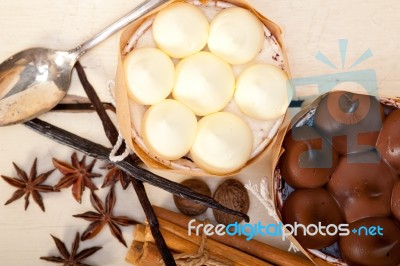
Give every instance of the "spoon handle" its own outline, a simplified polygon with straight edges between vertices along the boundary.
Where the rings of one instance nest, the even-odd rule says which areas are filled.
[[[100,32],[90,39],[73,49],[69,51],[69,53],[75,55],[77,61],[82,55],[83,55],[90,49],[94,47],[109,37],[132,22],[140,18],[144,15],[170,1],[171,0],[147,0],[140,4],[131,11],[117,21],[112,24]]]

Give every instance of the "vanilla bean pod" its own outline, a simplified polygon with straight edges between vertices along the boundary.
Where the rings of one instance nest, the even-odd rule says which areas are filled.
[[[65,111],[70,112],[70,111],[79,112],[91,111],[95,111],[94,107],[92,103],[61,103],[57,105],[50,111],[57,111],[61,112]],[[115,108],[112,104],[108,103],[102,103],[103,107],[107,110],[109,110],[115,112]]]
[[[131,176],[130,175],[132,184],[149,223],[151,231],[158,249],[163,259],[164,263],[168,266],[175,266],[176,264],[172,254],[169,249],[159,229],[159,223],[146,192],[143,182],[136,179]],[[117,142],[119,134],[114,124],[113,124],[93,87],[88,80],[83,68],[79,61],[78,61],[75,66],[80,80],[85,91],[95,110],[100,118],[107,137],[113,146]],[[130,155],[125,159],[132,164],[135,164],[134,160]],[[119,150],[124,149],[126,144],[124,142]]]
[[[131,164],[129,161],[125,160],[117,162],[113,162],[109,159],[110,149],[86,139],[78,136],[72,133],[36,118],[24,123],[26,126],[47,137],[61,144],[68,146],[89,156],[103,161],[107,163],[113,163],[118,166],[124,171],[135,178],[141,181],[160,188],[166,191],[181,197],[187,198],[195,202],[223,212],[241,217],[247,222],[249,221],[248,215],[225,207],[217,202],[212,198],[196,192],[168,179],[164,178],[153,173],[136,165]]]

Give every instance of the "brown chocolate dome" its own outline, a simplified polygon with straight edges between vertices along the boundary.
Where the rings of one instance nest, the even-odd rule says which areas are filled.
[[[374,149],[375,144],[381,128],[384,115],[383,110],[379,102],[375,97],[367,95],[356,94],[349,92],[338,91],[330,93],[325,97],[321,101],[316,109],[314,118],[316,128],[322,132],[332,143],[335,149],[341,154],[353,153],[366,151]]]
[[[325,185],[329,180],[338,162],[338,154],[332,147],[328,141],[322,138],[322,137],[313,127],[305,126],[292,128],[287,135],[285,141],[285,152],[282,159],[280,168],[283,179],[291,186],[297,188],[313,188]]]
[[[300,189],[291,193],[283,205],[282,214],[282,219],[284,223],[294,225],[296,222],[307,227],[310,224],[318,226],[319,222],[323,226],[327,226],[331,224],[337,225],[343,222],[339,207],[336,202],[326,190],[321,188],[316,188],[312,189]],[[299,228],[295,237],[301,245],[305,248],[320,249],[328,246],[334,243],[338,238],[338,234],[333,235],[325,234],[325,235],[318,233],[315,235],[306,234],[304,237],[304,229]]]
[[[399,223],[400,223],[400,180],[398,180],[395,184],[393,188],[392,195],[391,204],[391,208],[393,216],[396,218]]]
[[[397,266],[400,262],[400,229],[390,218],[365,218],[349,225],[350,235],[346,236],[341,236],[339,240],[339,245],[342,257],[349,266],[357,265],[358,266]],[[367,236],[365,228],[370,229]],[[372,228],[376,228],[374,232]],[[353,229],[355,229],[355,233],[353,233]]]
[[[382,157],[395,169],[398,174],[400,174],[400,140],[399,136],[400,128],[400,109],[397,109],[389,114],[384,123],[376,144],[377,148],[381,154]]]
[[[390,216],[390,209],[391,195],[394,183],[397,178],[394,173],[380,157],[378,153],[374,151],[369,152],[353,154],[342,157],[338,165],[327,186],[328,190],[337,201],[344,215],[346,222],[350,223],[363,218],[382,216]]]

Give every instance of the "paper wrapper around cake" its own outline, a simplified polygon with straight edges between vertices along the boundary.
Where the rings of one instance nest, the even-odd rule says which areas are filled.
[[[282,223],[282,218],[281,211],[284,203],[283,196],[284,193],[291,193],[283,190],[284,186],[284,182],[282,178],[278,164],[280,157],[284,152],[284,148],[282,148],[283,141],[287,132],[293,127],[305,125],[308,120],[314,116],[316,108],[326,94],[323,94],[293,117],[287,126],[279,132],[275,142],[280,142],[280,146],[276,143],[274,147],[270,152],[276,156],[271,158],[271,168],[267,167],[269,190],[270,195],[273,195],[272,199],[274,202],[275,210]],[[288,236],[288,239],[306,256],[316,265],[339,265],[343,266],[348,265],[340,258],[336,258],[330,255],[326,254],[319,250],[311,249],[304,249],[293,236]],[[383,105],[395,108],[400,108],[400,98],[380,97],[380,101]],[[353,90],[353,92],[361,94],[367,94],[363,92]]]
[[[126,142],[149,168],[160,170],[167,170],[176,173],[186,174],[194,176],[212,176],[212,175],[198,168],[193,168],[185,165],[183,168],[169,167],[168,163],[162,163],[151,156],[134,141],[132,135],[131,117],[129,101],[122,62],[125,56],[123,51],[127,43],[132,36],[142,24],[148,18],[164,7],[162,7],[126,27],[122,33],[120,38],[115,90],[117,113],[117,122],[121,133]],[[260,21],[264,24],[271,33],[275,39],[282,52],[283,58],[284,69],[290,79],[290,73],[285,50],[282,39],[282,31],[279,26],[274,23],[259,13],[247,3],[241,0],[224,1],[223,2],[247,9],[257,16]],[[266,156],[274,156],[271,152],[271,147],[280,146],[280,141],[277,135],[282,129],[286,131],[285,129],[289,123],[284,122],[287,116],[285,113],[274,125],[268,135],[267,139],[268,143],[264,149],[248,161],[244,167],[234,172],[226,175],[232,175],[238,172],[262,158]],[[201,4],[210,4],[217,3],[217,1],[200,1]],[[181,1],[170,1],[168,4],[175,2]]]

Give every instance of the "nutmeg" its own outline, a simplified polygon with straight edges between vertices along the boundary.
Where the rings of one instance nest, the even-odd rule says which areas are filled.
[[[235,179],[229,179],[220,184],[214,194],[214,199],[222,205],[224,206],[243,213],[247,213],[249,209],[250,202],[248,193],[243,184]],[[213,209],[213,213],[215,218],[218,223],[228,225],[236,222],[240,223],[243,219],[243,218],[232,215],[227,214],[217,210]]]
[[[203,213],[208,209],[205,205],[199,204],[196,203],[191,200],[180,197],[176,195],[175,195],[173,196],[176,207],[184,214],[188,215],[189,216],[195,216],[199,215]],[[191,189],[194,191],[207,196],[211,196],[211,192],[209,186],[204,182],[198,179],[188,179],[181,182],[181,186],[182,185]]]

